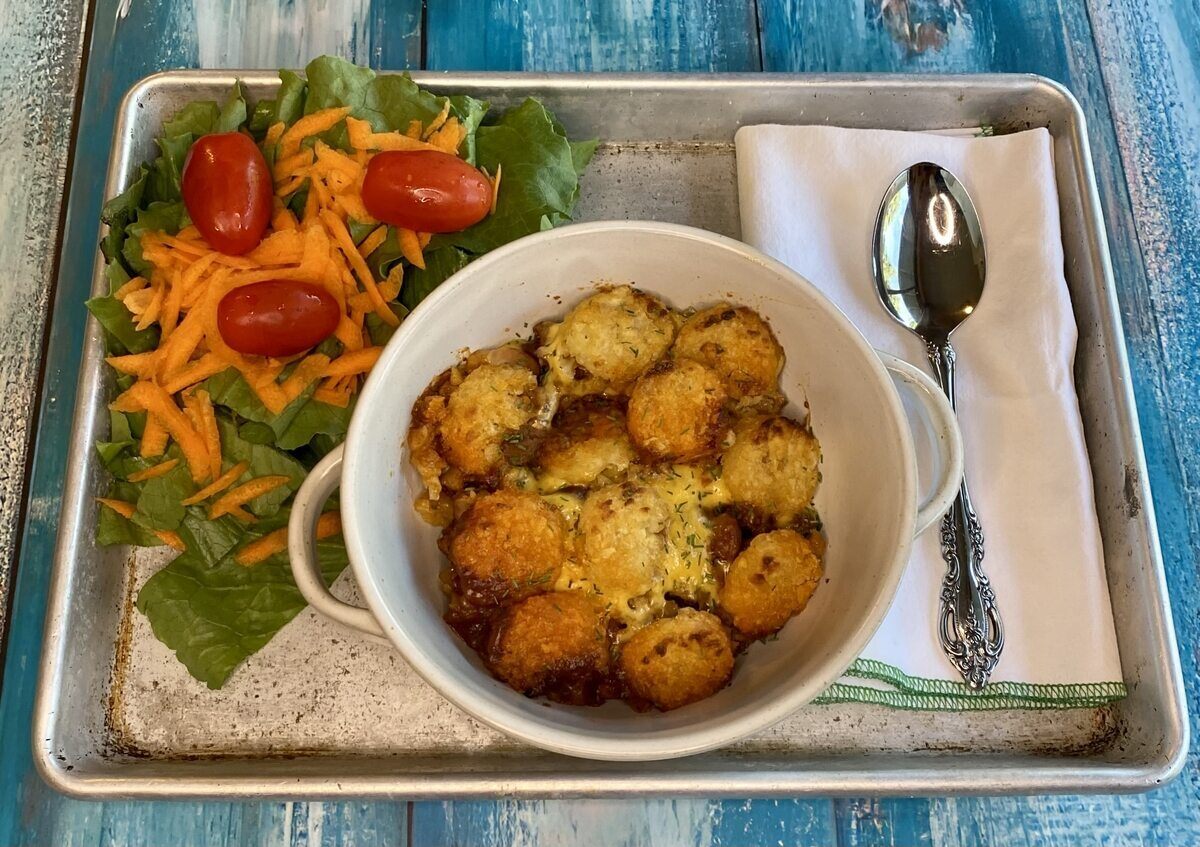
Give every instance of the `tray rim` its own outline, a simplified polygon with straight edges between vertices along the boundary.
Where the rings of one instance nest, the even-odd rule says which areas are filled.
[[[74,581],[72,547],[78,537],[86,459],[91,447],[84,435],[90,412],[85,401],[102,379],[102,369],[94,366],[99,335],[95,320],[89,316],[51,578],[31,736],[33,761],[39,774],[54,789],[74,798],[177,798],[396,797],[421,798],[478,797],[616,797],[636,794],[715,797],[899,794],[1093,793],[1146,791],[1175,779],[1186,762],[1190,733],[1182,675],[1138,417],[1105,226],[1082,107],[1062,83],[1034,74],[749,73],[703,74],[464,72],[412,71],[413,80],[425,85],[477,88],[488,84],[530,88],[540,85],[582,91],[614,87],[643,92],[703,86],[730,89],[784,84],[801,88],[827,85],[871,89],[882,85],[932,92],[958,87],[1010,85],[1019,93],[1049,95],[1063,111],[1076,152],[1075,165],[1082,210],[1093,243],[1105,329],[1113,343],[1108,353],[1115,391],[1128,431],[1149,556],[1146,588],[1153,590],[1152,634],[1159,665],[1151,669],[1164,691],[1165,738],[1156,756],[1132,764],[1063,756],[1014,760],[998,754],[975,756],[941,753],[907,767],[870,767],[872,760],[893,758],[903,754],[869,754],[859,767],[822,755],[795,759],[797,769],[764,772],[712,769],[632,778],[621,768],[572,776],[574,760],[563,757],[563,770],[504,777],[486,770],[459,774],[385,774],[345,777],[286,774],[279,766],[323,757],[265,757],[253,759],[259,772],[253,775],[190,775],[212,760],[170,762],[179,776],[126,775],[116,763],[109,774],[74,773],[54,755],[58,695],[65,664],[64,622]],[[104,189],[109,197],[123,188],[118,183],[133,154],[123,141],[137,117],[139,100],[155,90],[198,82],[214,85],[242,80],[269,86],[279,82],[275,70],[167,70],[144,77],[132,86],[119,104]],[[93,263],[93,292],[103,287],[103,260],[98,250]],[[957,766],[943,769],[934,764],[947,757]]]

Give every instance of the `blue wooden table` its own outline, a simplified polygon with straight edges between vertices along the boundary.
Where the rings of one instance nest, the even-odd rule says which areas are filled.
[[[1167,788],[1142,796],[764,801],[610,801],[417,803],[85,803],[53,795],[31,768],[28,737],[48,573],[83,324],[81,304],[89,285],[102,179],[117,101],[133,80],[159,69],[181,67],[297,67],[321,52],[337,54],[379,68],[685,71],[1033,71],[1066,83],[1085,107],[1107,221],[1191,710],[1199,715],[1200,485],[1194,464],[1200,453],[1200,235],[1200,7],[1195,0],[705,0],[260,0],[95,0],[84,30],[80,5],[60,2],[61,15],[27,19],[0,13],[1,39],[50,39],[61,46],[51,62],[82,62],[76,118],[69,113],[71,74],[49,92],[20,91],[13,81],[57,78],[42,65],[23,66],[4,48],[0,119],[17,125],[23,108],[44,119],[42,136],[76,139],[61,241],[61,263],[44,360],[44,386],[36,424],[0,708],[0,845],[148,845],[727,844],[1200,844],[1200,760],[1193,752],[1181,777]],[[0,324],[41,319],[47,282],[42,281],[28,311],[8,294],[13,282],[0,282]],[[24,374],[16,389],[30,395],[40,349],[32,341],[20,361],[1,361],[5,379]],[[55,197],[58,188],[12,193],[7,183],[0,209]],[[19,149],[21,160],[67,165],[64,148]],[[19,471],[27,449],[24,437],[5,461]],[[53,267],[52,243],[35,257],[46,271]],[[50,206],[40,212],[51,232],[57,216]],[[6,273],[23,268],[0,252]],[[16,0],[16,9],[47,5]],[[21,511],[8,502],[1,517]]]

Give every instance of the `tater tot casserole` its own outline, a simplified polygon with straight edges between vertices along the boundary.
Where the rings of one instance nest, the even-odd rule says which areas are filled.
[[[802,612],[823,579],[824,536],[812,502],[820,481],[821,448],[806,419],[787,415],[779,380],[785,355],[766,320],[748,307],[723,302],[681,311],[631,286],[606,286],[584,298],[559,319],[537,324],[529,338],[469,353],[433,380],[416,402],[407,438],[411,461],[425,488],[413,506],[424,520],[443,529],[438,545],[448,561],[441,580],[448,601],[444,619],[499,679],[526,695],[574,705],[595,705],[618,697],[637,709],[673,710],[710,696],[730,683],[737,656]]]

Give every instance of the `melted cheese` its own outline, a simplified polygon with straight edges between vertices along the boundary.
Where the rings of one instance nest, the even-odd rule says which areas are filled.
[[[720,480],[713,478],[707,469],[692,465],[676,465],[666,469],[654,477],[651,483],[672,508],[667,531],[666,579],[662,591],[705,604],[714,599],[717,587],[709,547],[712,530],[707,512],[728,502],[728,494]]]
[[[654,489],[669,507],[669,517],[665,531],[663,569],[666,575],[650,592],[635,596],[619,596],[611,593],[601,594],[611,615],[627,625],[618,640],[661,615],[669,594],[692,600],[705,606],[714,601],[717,587],[708,546],[712,535],[711,522],[706,512],[727,503],[729,496],[720,480],[714,479],[705,468],[680,464],[647,476],[640,481]],[[585,561],[573,556],[565,564],[555,586],[555,590],[581,590],[596,593]],[[572,493],[542,494],[547,501],[559,508],[575,536],[582,499]]]

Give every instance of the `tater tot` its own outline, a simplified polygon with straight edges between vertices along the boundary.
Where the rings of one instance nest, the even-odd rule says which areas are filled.
[[[625,683],[635,697],[647,701],[662,710],[671,710],[708,697],[726,685],[732,673],[734,661],[732,643],[727,631],[718,618],[706,612],[685,608],[672,618],[659,619],[637,631],[623,645],[618,664]]]
[[[671,311],[657,298],[629,286],[619,286],[603,290],[587,298],[569,312],[560,325],[553,328],[553,342],[541,351],[550,361],[551,367],[567,394],[620,393],[664,356],[674,340],[676,327]]]
[[[553,490],[564,487],[590,485],[603,477],[610,479],[623,473],[635,459],[633,447],[626,429],[626,415],[621,405],[607,398],[591,396],[565,402],[554,417],[551,429],[540,445],[536,462],[544,490]]]
[[[438,439],[441,454],[450,465],[469,477],[484,478],[498,474],[507,466],[502,450],[503,439],[513,435],[534,416],[537,410],[537,379],[530,370],[517,364],[484,364],[472,371],[450,392],[445,411],[439,424]]]
[[[592,492],[585,500],[579,518],[580,549],[589,578],[605,599],[638,597],[661,585],[665,577],[666,529],[670,516],[669,506],[653,488],[629,482],[607,486]]]
[[[816,438],[804,427],[792,419],[780,416],[743,418],[735,427],[733,443],[722,453],[723,478],[736,514],[743,523],[756,531],[777,527],[786,527],[798,521],[810,505],[820,480],[820,446]]]
[[[724,405],[728,398],[720,377],[709,367],[689,359],[662,361],[636,382],[631,392],[628,407],[628,430],[635,446],[652,462],[673,461],[691,461],[713,453],[718,449],[727,427]]]
[[[731,397],[738,400],[759,395],[774,395],[778,393],[778,379],[783,366],[784,354],[769,325],[753,309],[721,303],[693,314],[680,329],[674,346],[675,356],[690,358],[706,364],[721,376]]]
[[[442,545],[451,563],[460,590],[469,602],[476,605],[497,605],[548,591],[558,577],[565,557],[567,530],[560,513],[536,494],[510,490],[502,490],[477,497],[444,535]]]
[[[564,591],[532,596],[506,609],[494,622],[487,657],[489,666],[500,679],[529,696],[544,696],[554,701],[576,705],[591,705],[603,701],[602,687],[609,673],[610,651],[604,618],[599,606],[589,595],[579,591]]]
[[[718,595],[719,607],[730,622],[744,637],[752,639],[766,636],[776,631],[804,609],[818,586],[823,570],[821,561],[806,538],[794,530],[783,529],[756,536],[730,566]]]

